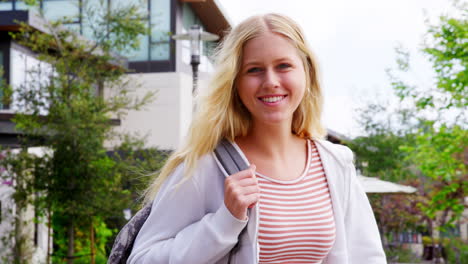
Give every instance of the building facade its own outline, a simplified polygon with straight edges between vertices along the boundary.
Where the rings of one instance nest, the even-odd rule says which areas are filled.
[[[38,6],[30,7],[18,0],[0,1],[0,63],[4,72],[3,78],[14,88],[20,85],[28,78],[26,72],[39,64],[34,53],[19,45],[11,39],[9,32],[18,30],[17,21],[22,21],[41,29],[41,23],[36,14],[43,13],[45,19],[52,21],[66,17],[67,21],[64,26],[88,39],[93,40],[93,22],[107,10],[133,4],[139,7],[141,12],[148,15],[140,18],[149,28],[149,34],[140,36],[140,44],[138,48],[121,55],[128,58],[129,78],[137,86],[136,93],[142,95],[149,91],[155,91],[158,97],[148,108],[138,112],[132,112],[120,120],[121,124],[117,129],[123,131],[147,136],[147,146],[169,149],[176,149],[186,132],[192,115],[192,75],[190,63],[190,49],[188,41],[174,41],[170,35],[185,33],[194,24],[200,24],[205,31],[216,34],[222,37],[225,31],[230,27],[230,23],[216,0],[68,0],[38,0]],[[16,110],[14,105],[0,105],[0,145],[15,145],[15,135],[10,119]],[[200,69],[201,84],[213,67],[209,57],[213,46],[218,43],[204,43]]]

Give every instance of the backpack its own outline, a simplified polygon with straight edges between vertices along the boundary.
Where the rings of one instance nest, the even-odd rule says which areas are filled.
[[[148,217],[151,211],[152,203],[149,203],[134,215],[125,226],[121,229],[114,242],[107,264],[126,264],[128,258],[132,250],[134,242],[142,226]],[[218,160],[229,176],[247,168],[249,167],[242,158],[239,153],[230,142],[223,138],[216,147],[214,152]]]

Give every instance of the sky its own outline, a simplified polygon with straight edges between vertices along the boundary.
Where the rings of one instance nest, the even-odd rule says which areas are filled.
[[[420,51],[424,34],[428,28],[426,20],[433,25],[440,15],[454,13],[450,0],[260,0],[217,0],[233,26],[249,16],[271,12],[281,13],[290,16],[302,27],[309,43],[318,60],[325,100],[323,120],[326,127],[349,137],[354,137],[364,134],[356,120],[356,109],[373,100],[382,100],[396,101],[385,69],[395,67],[395,47],[401,45],[411,53],[412,77],[419,83],[429,83],[431,78],[430,64]]]

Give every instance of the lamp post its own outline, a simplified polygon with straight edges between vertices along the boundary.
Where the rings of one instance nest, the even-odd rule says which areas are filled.
[[[190,47],[191,59],[190,63],[192,67],[193,87],[192,92],[193,94],[197,90],[198,74],[198,67],[200,63],[201,47],[203,41],[215,41],[219,39],[219,36],[211,33],[205,32],[202,29],[199,25],[196,24],[191,26],[188,33],[174,35],[172,38],[176,40],[190,40]]]

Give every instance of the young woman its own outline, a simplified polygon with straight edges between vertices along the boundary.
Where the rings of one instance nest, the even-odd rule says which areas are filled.
[[[348,263],[369,264],[386,262],[375,220],[365,193],[357,182],[352,153],[348,148],[321,140],[325,134],[321,122],[322,95],[318,80],[317,65],[298,25],[287,17],[275,13],[250,18],[233,29],[226,37],[217,54],[216,72],[210,86],[200,93],[197,109],[185,144],[172,154],[147,194],[147,202],[152,202],[152,211],[137,237],[128,263],[330,263],[343,264]],[[228,139],[250,166],[247,170],[228,176],[212,152],[222,138]]]

